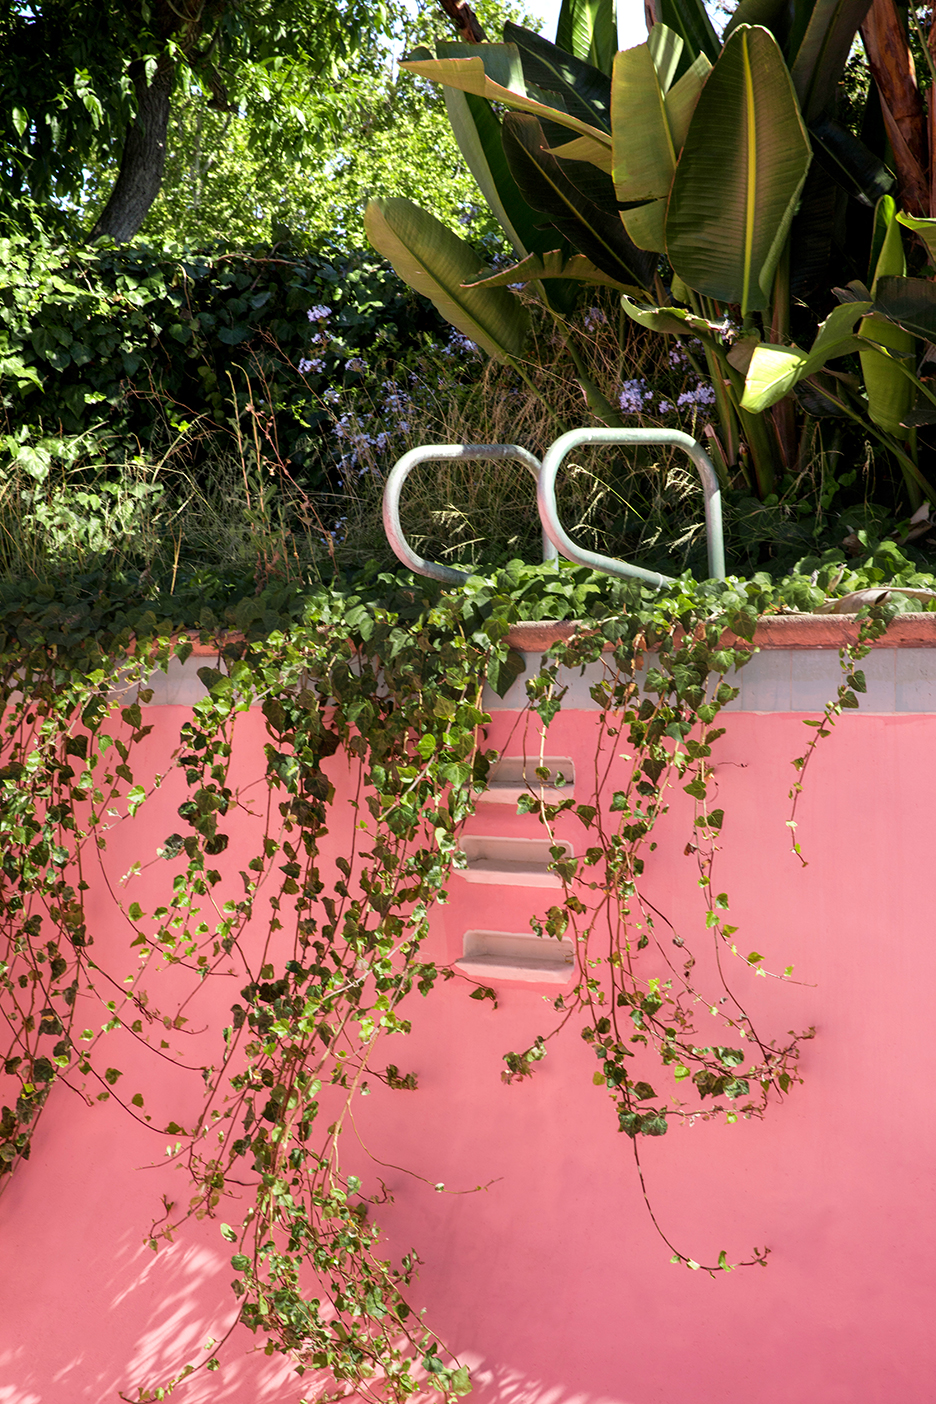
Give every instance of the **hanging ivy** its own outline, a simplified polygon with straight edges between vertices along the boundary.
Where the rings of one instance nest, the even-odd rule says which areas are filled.
[[[240,978],[228,1025],[216,1031],[198,1115],[156,1126],[191,1179],[191,1193],[150,1228],[154,1249],[194,1218],[215,1217],[230,1246],[238,1320],[304,1370],[323,1372],[343,1392],[402,1402],[430,1381],[447,1400],[470,1391],[468,1370],[452,1357],[407,1300],[418,1260],[411,1253],[395,1265],[384,1255],[374,1214],[380,1200],[342,1167],[341,1138],[367,1077],[410,1091],[417,1079],[389,1059],[387,1039],[408,1032],[419,1001],[453,973],[423,956],[430,912],[463,859],[458,839],[497,758],[486,739],[485,680],[502,696],[524,667],[506,636],[519,617],[578,617],[585,622],[526,680],[528,721],[538,739],[563,705],[562,669],[592,668],[596,791],[588,799],[547,797],[541,765],[518,807],[543,824],[562,891],[536,929],[575,947],[573,987],[554,1001],[554,1022],[527,1049],[505,1052],[505,1081],[530,1077],[560,1031],[575,1029],[595,1053],[594,1081],[608,1089],[616,1126],[639,1152],[640,1137],[664,1135],[675,1117],[758,1117],[799,1081],[798,1054],[811,1030],[777,1039],[754,1022],[728,979],[763,962],[736,950],[728,900],[712,880],[725,817],[713,801],[711,759],[722,709],[737,694],[729,676],[749,660],[757,617],[784,599],[809,607],[824,597],[823,584],[803,576],[779,590],[766,580],[696,584],[687,578],[661,594],[603,580],[577,568],[518,566],[444,594],[432,582],[376,576],[309,594],[256,598],[228,610],[242,637],[230,639],[216,615],[200,637],[218,641],[214,664],[198,669],[206,690],[148,788],[139,780],[152,673],[192,654],[193,634],[130,605],[126,595],[66,617],[58,601],[10,611],[0,661],[3,731],[0,777],[0,999],[6,1026],[0,1165],[6,1173],[28,1157],[42,1109],[57,1081],[91,1101],[113,1099],[146,1126],[152,1113],[111,1062],[109,1035],[119,1028],[156,1057],[173,1057],[163,1033],[183,1027],[182,1005],[169,1007],[154,975],[170,965],[198,986],[233,970]],[[163,902],[147,910],[114,887],[134,971],[107,967],[88,905],[115,825],[131,820],[170,779],[186,793],[160,851],[167,875]],[[715,994],[697,985],[691,944],[644,895],[644,867],[679,787],[696,806],[687,856],[697,867],[700,931],[716,945],[721,984]],[[326,761],[341,750],[358,769],[352,847],[335,858],[325,838],[339,817]],[[257,705],[266,721],[263,774],[246,789],[233,768],[238,717]],[[864,688],[853,648],[844,657],[849,674],[820,731]],[[135,1399],[161,1399],[197,1367],[183,1361],[173,1379],[139,1384]],[[251,815],[254,850],[227,853],[233,819]],[[569,816],[583,827],[584,852],[572,859],[555,832]],[[717,1015],[718,1036],[697,1031],[696,1009]],[[623,744],[629,770],[623,783],[608,780]],[[670,1243],[675,1260],[698,1268],[686,1249]],[[223,1342],[200,1368],[217,1369]],[[707,1270],[729,1270],[727,1250]],[[740,1261],[765,1262],[765,1248]],[[497,998],[481,984],[473,997]]]

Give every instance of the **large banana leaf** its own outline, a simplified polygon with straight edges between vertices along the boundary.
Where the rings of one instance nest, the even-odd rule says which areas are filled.
[[[613,160],[612,151],[588,137],[576,137],[571,141],[549,146],[553,154],[567,160],[590,163],[596,166],[607,175],[613,175]]]
[[[723,43],[727,40],[736,29],[743,25],[759,26],[766,28],[772,32],[782,47],[785,34],[788,27],[789,0],[740,0],[723,32]]]
[[[838,120],[830,117],[820,117],[810,123],[809,130],[812,137],[817,161],[848,193],[866,205],[873,206],[894,187],[894,176],[884,164],[866,145]]]
[[[621,284],[607,275],[581,254],[575,254],[570,259],[559,250],[553,250],[543,255],[533,254],[512,266],[470,281],[466,286],[473,287],[496,287],[550,280],[574,279],[579,282],[608,286],[620,289]]]
[[[932,263],[936,263],[936,219],[915,216],[905,212],[901,212],[896,215],[897,220],[903,225],[919,235],[925,244]]]
[[[509,171],[503,152],[499,120],[487,101],[446,86],[444,93],[448,117],[462,156],[491,210],[518,254],[524,257],[533,247],[529,240],[537,236],[536,217],[523,200]]]
[[[608,200],[604,208],[587,197],[572,178],[581,175],[583,185],[602,174],[589,165],[578,171],[576,162],[560,162],[546,147],[542,128],[536,118],[520,113],[508,113],[503,124],[504,150],[512,173],[525,200],[548,217],[558,231],[566,236],[572,245],[618,284],[632,288],[649,286],[655,270],[655,257],[637,249],[628,237],[616,212],[613,187],[608,177]]]
[[[903,426],[912,407],[914,391],[910,379],[903,373],[899,364],[868,351],[861,351],[860,357],[870,419],[882,429],[901,438],[907,437]],[[886,196],[879,204],[879,213],[886,220],[887,228],[874,273],[871,291],[876,298],[878,279],[901,277],[905,274],[905,260],[901,236],[901,226],[894,215],[894,201]],[[910,357],[914,351],[915,339],[912,334],[883,315],[872,311],[861,323],[859,337],[886,347],[898,357]]]
[[[666,94],[676,79],[685,46],[683,38],[663,23],[653,24],[648,34],[647,42],[662,92]]]
[[[401,67],[417,75],[533,115],[545,121],[556,123],[578,135],[591,138],[611,153],[610,133],[528,95],[522,73],[519,52],[514,44],[485,44],[463,47],[474,50],[472,56],[429,60],[421,57],[403,61]]]
[[[854,333],[855,323],[872,308],[870,302],[850,301],[835,308],[820,328],[810,352],[806,352],[795,346],[783,346],[763,343],[755,347],[747,372],[741,407],[752,413],[760,413],[778,402],[802,379],[817,372],[828,362],[857,349],[859,342]]]
[[[705,53],[701,53],[666,94],[665,105],[674,147],[677,153],[681,151],[703,86],[713,66]]]
[[[936,338],[936,284],[929,280],[908,278],[897,276],[882,276],[876,282],[874,310],[919,337],[932,341]]]
[[[740,0],[723,34],[724,42],[742,25],[762,26],[773,34],[784,53],[804,115],[808,123],[826,110],[842,77],[847,57],[872,0]]]
[[[504,24],[504,41],[517,47],[526,84],[557,96],[565,111],[585,122],[610,132],[610,103],[611,81],[607,74],[558,47],[534,32],[510,21]]]
[[[612,84],[613,177],[618,201],[638,206],[620,211],[627,232],[638,247],[665,253],[664,222],[668,198],[679,152],[685,139],[701,89],[711,67],[707,58],[702,54],[667,93],[654,59],[654,49],[662,56],[666,74],[672,70],[670,37],[678,38],[663,25],[655,25],[652,34],[663,33],[663,42],[642,44],[615,56]]]
[[[859,29],[871,4],[871,0],[813,0],[806,30],[794,54],[788,52],[792,79],[805,120],[811,122],[825,112],[842,77],[846,62]]]
[[[639,304],[625,295],[621,300],[623,310],[630,319],[650,330],[678,336],[693,332],[705,341],[720,345],[724,331],[724,323],[716,323],[679,306],[665,307],[649,307],[644,304]]]
[[[614,61],[612,87],[613,179],[618,200],[623,202],[665,199],[668,195],[676,165],[677,155],[670,130],[664,98],[649,46],[645,43],[617,54]]]
[[[649,0],[645,8],[651,13],[654,24],[663,23],[682,37],[685,46],[680,61],[678,76],[685,72],[699,54],[704,52],[713,64],[719,55],[721,45],[702,0]]]
[[[563,0],[558,19],[556,38],[556,45],[610,76],[614,55],[617,49],[617,20],[614,0]]]
[[[791,226],[789,245],[790,269],[790,293],[793,298],[804,300],[821,287],[824,293],[833,277],[831,265],[834,232],[837,218],[844,220],[842,205],[847,199],[840,185],[832,179],[818,161],[814,159],[804,185],[798,209]]]
[[[435,61],[441,62],[479,59],[492,80],[520,96],[524,96],[548,109],[565,114],[566,106],[562,96],[539,88],[525,76],[522,54],[514,43],[482,43],[439,40],[436,44],[434,52],[421,46],[414,50],[404,62],[408,65],[416,62]]]
[[[466,289],[461,285],[478,273],[478,258],[469,245],[426,212],[405,199],[396,197],[371,201],[365,213],[365,228],[372,245],[389,261],[399,276],[418,292],[430,298],[442,315],[495,359],[508,363],[522,354],[530,323],[525,308],[513,294],[502,288]]]
[[[447,87],[444,92],[449,120],[463,156],[493,214],[521,260],[529,254],[546,254],[556,247],[555,231],[541,229],[542,219],[524,200],[508,167],[502,143],[501,124],[487,100]],[[544,294],[545,301],[557,311],[568,315],[577,302],[577,290],[574,284],[555,281]]]
[[[724,34],[725,41],[742,24],[761,25],[773,33],[785,57],[803,113],[813,139],[815,153],[830,174],[849,194],[872,204],[891,187],[893,177],[867,147],[832,117],[833,102],[853,42],[872,0],[741,0]]]
[[[701,91],[674,178],[666,218],[666,247],[674,270],[687,285],[721,302],[741,304],[742,315],[769,308],[773,278],[809,167],[811,151],[787,70],[774,37],[765,29],[741,27],[732,34]]]

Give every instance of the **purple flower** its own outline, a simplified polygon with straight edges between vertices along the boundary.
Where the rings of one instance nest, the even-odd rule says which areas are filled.
[[[639,414],[643,409],[646,403],[652,398],[652,393],[644,379],[633,379],[624,382],[619,397],[619,405],[623,412],[630,414]]]
[[[446,345],[441,348],[443,354],[449,358],[460,354],[478,354],[479,347],[457,328],[452,328]]]
[[[307,310],[307,317],[310,322],[323,321],[332,315],[332,309],[324,305],[316,305]]]
[[[701,381],[694,390],[682,392],[677,401],[677,408],[681,409],[700,406],[710,406],[714,404],[716,398],[713,386]]]

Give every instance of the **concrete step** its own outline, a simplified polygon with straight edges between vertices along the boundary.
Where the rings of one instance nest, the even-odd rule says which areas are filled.
[[[494,931],[475,930],[466,932],[463,939],[463,956],[455,962],[455,968],[475,979],[483,981],[506,979],[528,982],[567,985],[575,973],[574,948],[571,943],[529,933],[513,933]]]
[[[490,835],[467,835],[462,837],[461,846],[468,860],[466,869],[457,870],[468,882],[546,888],[561,888],[562,882],[558,875],[548,868],[551,860],[549,839],[510,838]],[[573,856],[571,847],[567,842],[559,845],[568,856]]]
[[[480,796],[481,803],[516,804],[521,795],[532,793],[546,802],[553,804],[574,796],[574,766],[571,759],[562,757],[504,756],[494,765],[487,790]],[[541,781],[535,771],[541,766],[548,768],[550,772],[548,781]],[[564,783],[556,784],[560,777]]]

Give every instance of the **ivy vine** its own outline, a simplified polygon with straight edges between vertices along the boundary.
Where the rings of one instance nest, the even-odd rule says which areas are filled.
[[[505,1080],[528,1078],[562,1029],[576,1028],[596,1055],[594,1081],[608,1089],[617,1128],[630,1139],[653,1221],[639,1157],[640,1137],[664,1135],[674,1118],[759,1116],[799,1081],[798,1054],[811,1030],[777,1040],[756,1026],[728,979],[729,963],[758,968],[760,954],[739,955],[727,899],[712,879],[725,816],[713,801],[711,756],[721,710],[737,693],[727,677],[748,661],[757,618],[778,600],[770,581],[679,583],[661,594],[601,581],[580,569],[516,567],[445,594],[429,582],[373,577],[292,600],[276,628],[257,604],[240,612],[241,639],[203,629],[218,644],[214,664],[198,670],[207,692],[181,728],[178,747],[148,791],[136,776],[153,671],[190,656],[194,640],[171,619],[137,618],[135,630],[87,631],[61,645],[38,623],[8,635],[0,655],[3,724],[0,778],[0,1001],[6,1025],[0,1166],[6,1173],[28,1158],[44,1104],[59,1081],[87,1100],[117,1100],[186,1167],[192,1190],[182,1208],[167,1203],[146,1236],[156,1249],[194,1218],[216,1218],[230,1249],[237,1322],[344,1393],[403,1402],[430,1382],[448,1401],[471,1390],[469,1377],[407,1300],[418,1259],[384,1257],[376,1215],[381,1198],[343,1168],[340,1143],[367,1077],[410,1091],[417,1078],[389,1059],[387,1039],[408,1032],[415,1001],[453,973],[423,956],[431,909],[463,860],[458,839],[497,758],[486,739],[485,680],[503,696],[523,666],[506,638],[512,624],[532,611],[584,620],[570,640],[553,645],[525,687],[537,746],[563,702],[562,669],[597,668],[594,791],[589,800],[547,797],[542,767],[519,806],[544,825],[562,894],[537,926],[540,936],[574,943],[574,986],[554,1001],[555,1025],[525,1049],[505,1053]],[[108,1035],[120,1028],[155,1057],[172,1057],[164,1032],[184,1026],[183,1002],[169,1006],[153,975],[170,965],[198,984],[234,970],[240,992],[208,1063],[195,1071],[204,1084],[198,1116],[158,1125],[109,1060]],[[114,826],[131,821],[168,777],[185,788],[179,827],[160,846],[167,876],[163,903],[147,910],[114,887],[136,964],[130,981],[100,960],[89,903]],[[643,893],[644,866],[678,785],[696,806],[687,856],[697,865],[702,929],[715,944],[719,989],[700,989],[690,944]],[[358,768],[354,846],[332,862],[325,842],[336,797],[326,761],[341,749]],[[259,705],[267,730],[262,781],[245,788],[232,768],[238,717]],[[210,1359],[163,1380],[134,1382],[136,1400],[162,1399],[196,1368],[218,1369],[224,1337]],[[259,837],[253,852],[227,852],[233,815],[251,815]],[[556,840],[555,823],[567,814],[581,823],[587,842],[576,859]],[[726,1252],[704,1265],[670,1242],[674,1261],[715,1273],[732,1268]],[[620,788],[608,787],[612,759],[624,745],[631,771]],[[823,597],[822,586],[804,577],[789,590],[801,603]],[[696,1030],[697,1008],[719,1019],[718,1042]],[[863,683],[848,654],[847,696]],[[756,1249],[743,1263],[764,1263],[767,1249]]]

